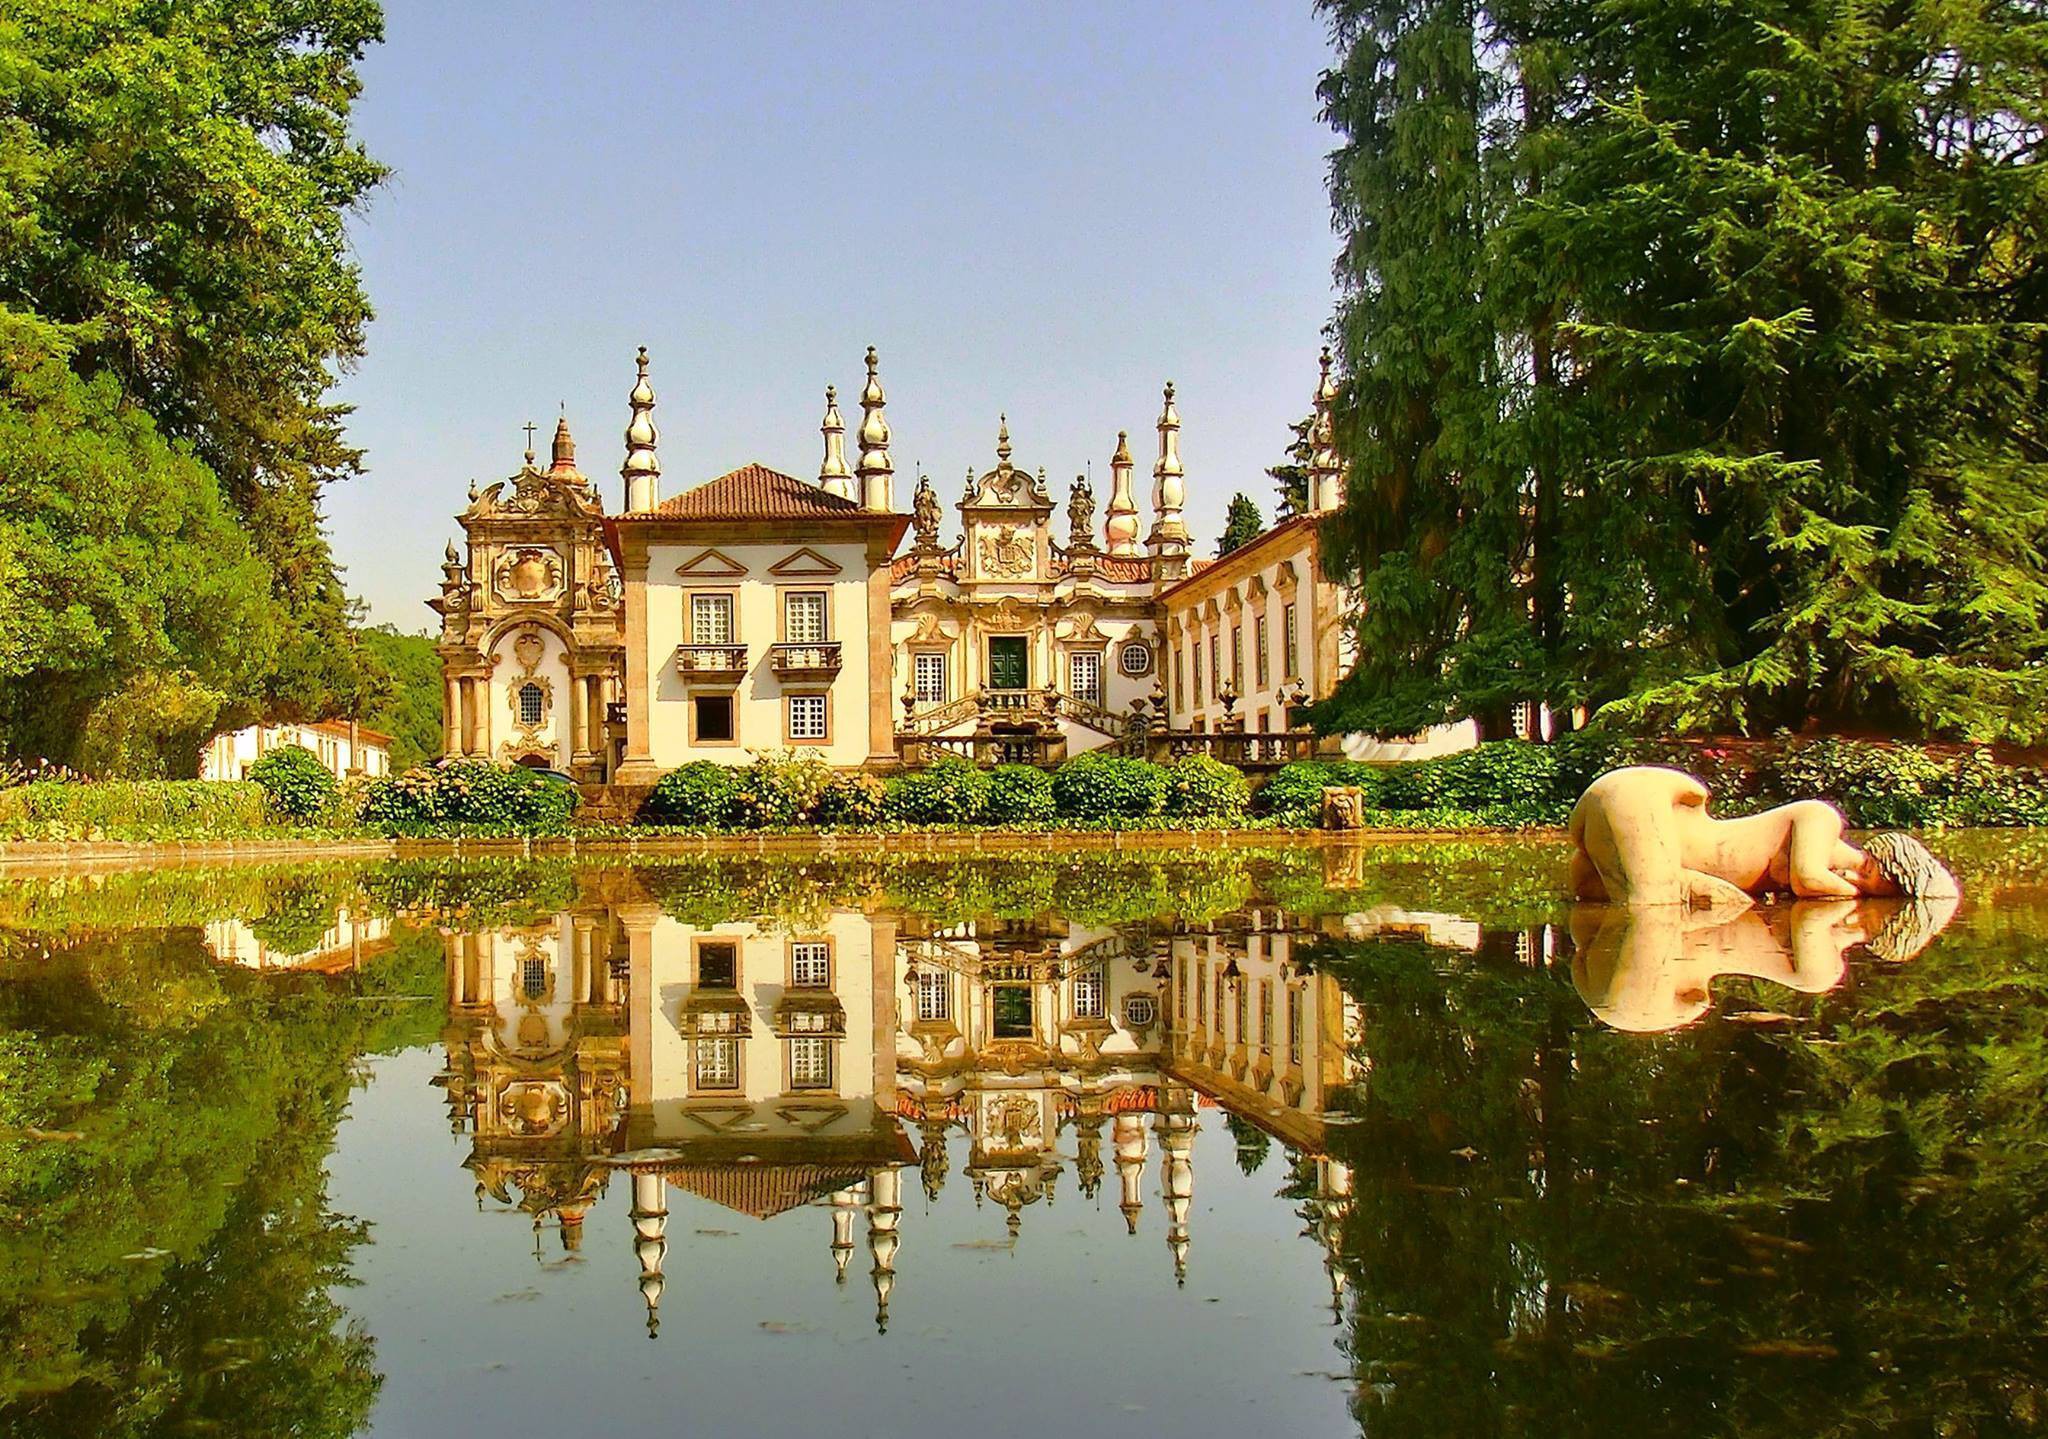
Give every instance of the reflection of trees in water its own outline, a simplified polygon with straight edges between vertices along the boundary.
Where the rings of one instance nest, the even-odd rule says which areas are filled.
[[[350,1061],[381,1040],[392,1006],[354,1003],[329,980],[254,975],[216,968],[194,932],[160,931],[78,943],[53,940],[48,958],[0,975],[0,1125],[79,1136],[0,1143],[0,1328],[11,1340],[0,1356],[0,1430],[27,1435],[148,1434],[198,1429],[247,1436],[349,1434],[364,1424],[378,1384],[369,1340],[330,1298],[363,1231],[327,1208],[323,1164],[348,1093]],[[440,957],[437,939],[401,943],[393,972],[421,970],[414,948]],[[371,991],[388,988],[380,969],[352,982]]]
[[[1369,1434],[2012,1432],[2048,1419],[2041,1340],[2048,1318],[2040,1195],[2048,1190],[2048,1145],[2040,1106],[2048,1055],[2038,1016],[2048,971],[2019,926],[1988,917],[1912,967],[1862,966],[1837,994],[1789,1002],[1809,1016],[1800,1027],[1768,1031],[1713,1022],[1666,1038],[1616,1033],[1590,1019],[1563,971],[1524,965],[1485,946],[1477,956],[1398,939],[1326,946],[1320,955],[1359,1002],[1369,1077],[1359,1098],[1363,1123],[1340,1132],[1336,1152],[1356,1165],[1356,1202],[1344,1235],[1358,1417]]]

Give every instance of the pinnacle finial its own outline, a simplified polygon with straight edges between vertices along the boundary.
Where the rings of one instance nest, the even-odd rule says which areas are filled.
[[[1007,421],[1006,413],[1000,413],[999,418],[999,430],[996,448],[996,453],[1001,467],[1007,469],[1013,452]]]
[[[459,555],[454,543],[451,538],[446,545],[444,557],[446,565],[456,565],[460,563]]]
[[[631,414],[625,433],[626,454],[621,470],[626,490],[626,509],[630,512],[642,512],[653,509],[658,501],[658,483],[661,470],[657,448],[659,435],[652,415],[657,402],[649,377],[649,356],[646,346],[639,346],[636,357],[636,382],[628,397]]]
[[[836,387],[828,385],[825,390],[825,412],[821,427],[824,444],[824,453],[819,474],[819,485],[828,493],[844,498],[853,498],[853,477],[847,466],[844,451],[844,424],[836,403]]]
[[[1319,377],[1316,385],[1310,431],[1311,451],[1308,467],[1309,507],[1314,512],[1334,510],[1342,506],[1342,464],[1335,449],[1334,426],[1334,405],[1338,391],[1332,375],[1332,354],[1327,344],[1319,355]]]
[[[887,511],[893,508],[891,490],[893,463],[889,452],[890,432],[884,413],[886,397],[878,375],[877,350],[871,344],[866,353],[867,380],[862,394],[863,418],[859,433],[860,458],[856,467],[861,483],[861,502],[864,508],[874,511]]]

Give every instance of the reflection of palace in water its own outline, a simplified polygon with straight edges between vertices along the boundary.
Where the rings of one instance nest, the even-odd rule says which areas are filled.
[[[205,927],[207,947],[219,962],[257,969],[288,969],[327,973],[358,968],[389,950],[392,938],[390,917],[358,907],[341,906],[318,936],[303,936],[300,943],[281,947],[265,938],[259,927],[240,919],[231,918],[209,921]]]
[[[650,1334],[658,1327],[671,1196],[678,1189],[763,1221],[808,1206],[819,1210],[822,1247],[841,1282],[862,1245],[884,1330],[903,1232],[903,1184],[918,1183],[931,1200],[964,1177],[976,1203],[1000,1206],[1013,1237],[1034,1206],[1052,1207],[1067,1180],[1086,1199],[1112,1182],[1129,1234],[1160,1233],[1173,1274],[1185,1278],[1193,1236],[1194,1148],[1198,1109],[1219,1105],[1278,1139],[1314,1170],[1305,1212],[1336,1279],[1335,1243],[1351,1177],[1326,1151],[1326,1111],[1350,1074],[1346,1040],[1355,1021],[1335,981],[1295,962],[1295,944],[1319,932],[1277,909],[1253,909],[1211,925],[1097,929],[1050,919],[945,926],[880,911],[837,909],[797,924],[685,924],[621,880],[620,891],[538,926],[446,935],[450,1008],[444,1085],[455,1131],[471,1133],[478,1194],[559,1224],[562,1245],[580,1248],[585,1215],[616,1171],[625,1170]],[[964,1137],[967,1160],[960,1178],[948,1176],[948,1138]]]

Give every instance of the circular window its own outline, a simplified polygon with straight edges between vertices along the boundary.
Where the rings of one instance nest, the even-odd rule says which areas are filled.
[[[1124,1004],[1124,1019],[1129,1028],[1145,1028],[1156,1020],[1156,1003],[1150,995],[1134,993],[1126,997]]]
[[[1149,645],[1141,641],[1131,641],[1122,647],[1119,656],[1120,671],[1129,676],[1142,676],[1151,673],[1153,666],[1153,651]]]

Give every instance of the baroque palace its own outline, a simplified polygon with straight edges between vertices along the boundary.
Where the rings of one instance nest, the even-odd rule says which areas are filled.
[[[545,468],[531,450],[509,480],[469,491],[462,548],[449,544],[438,598],[445,679],[444,751],[560,770],[588,785],[642,786],[689,760],[746,763],[751,750],[809,748],[836,767],[892,767],[955,752],[979,761],[1049,762],[1114,743],[1136,752],[1206,751],[1250,767],[1281,763],[1316,746],[1296,712],[1329,692],[1347,663],[1346,594],[1320,575],[1317,518],[1342,503],[1342,477],[1331,439],[1332,382],[1327,351],[1315,389],[1309,508],[1217,561],[1196,558],[1183,515],[1187,493],[1173,385],[1165,386],[1145,525],[1127,433],[1118,433],[1102,516],[1087,478],[1072,481],[1062,526],[1045,471],[1016,463],[1006,420],[998,429],[992,468],[968,467],[949,544],[933,482],[921,476],[901,513],[876,351],[869,349],[852,461],[835,389],[825,389],[819,473],[807,481],[754,462],[665,497],[646,349],[628,400],[621,510],[613,514],[580,468],[567,419],[559,421]]]

